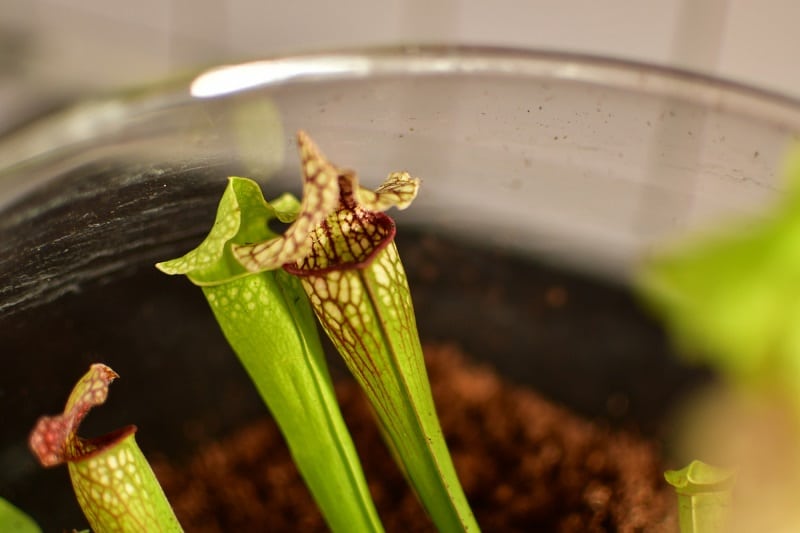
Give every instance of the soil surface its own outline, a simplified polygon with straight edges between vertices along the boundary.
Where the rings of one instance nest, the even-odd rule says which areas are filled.
[[[550,402],[530,390],[503,382],[489,366],[473,364],[453,345],[428,345],[425,349],[437,409],[460,478],[481,527],[488,532],[541,531],[578,532],[624,531],[677,531],[675,496],[663,481],[663,470],[658,445],[637,435],[583,419]],[[184,466],[174,466],[162,459],[152,463],[186,531],[326,531],[325,524],[295,468],[274,422],[265,417],[198,451]],[[353,380],[339,379],[336,388],[345,417],[355,441],[380,515],[388,532],[436,531],[387,453],[362,394]]]

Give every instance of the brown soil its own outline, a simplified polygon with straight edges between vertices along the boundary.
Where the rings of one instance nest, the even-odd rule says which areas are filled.
[[[677,531],[674,497],[663,481],[659,447],[634,435],[583,420],[528,390],[506,384],[489,368],[470,364],[453,346],[426,346],[430,377],[439,415],[458,472],[479,523],[486,532],[538,531],[585,532],[616,531]],[[185,467],[175,467],[161,460],[153,465],[186,531],[325,531],[324,522],[303,484],[274,423],[266,417],[197,453]],[[380,515],[388,532],[430,531],[434,529],[383,445],[363,396],[352,381],[340,380],[337,390],[345,417],[357,446]]]

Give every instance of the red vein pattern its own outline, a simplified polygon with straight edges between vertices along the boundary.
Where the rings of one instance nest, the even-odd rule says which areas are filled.
[[[94,364],[75,386],[61,415],[40,418],[30,436],[29,442],[30,448],[43,466],[53,466],[66,462],[77,499],[92,528],[96,531],[136,532],[141,531],[182,531],[150,467],[135,442],[136,427],[131,425],[94,439],[82,439],[76,433],[82,420],[94,406],[103,404],[107,398],[109,384],[119,376],[106,365]]]
[[[313,308],[323,327],[369,398],[409,479],[441,530],[477,529],[446,448],[434,407],[417,330],[408,284],[394,241],[396,229],[393,220],[381,211],[395,205],[406,207],[416,195],[420,181],[404,173],[393,173],[381,187],[374,192],[360,188],[354,172],[342,171],[338,175],[339,197],[338,207],[309,232],[309,253],[295,262],[284,265],[286,272],[299,276]]]
[[[338,205],[338,169],[326,160],[324,156],[305,132],[301,131],[297,133],[297,143],[300,154],[304,179],[302,200],[298,217],[281,236],[256,244],[233,247],[233,253],[242,265],[248,270],[254,272],[275,269],[286,263],[294,261],[308,253],[309,244],[308,235]]]
[[[357,186],[356,176],[350,172],[338,176],[338,187],[340,196],[339,207],[329,215],[309,232],[309,253],[295,263],[285,265],[285,269],[290,273],[301,276],[311,272],[318,274],[335,270],[364,268],[370,263],[376,254],[393,240],[395,233],[395,225],[392,219],[383,213],[367,210],[356,201],[354,190]]]
[[[403,468],[440,530],[478,530],[467,504],[445,445],[433,404],[406,278],[394,243],[395,223],[381,211],[393,206],[403,209],[415,198],[420,182],[405,172],[395,172],[374,192],[360,187],[355,173],[339,169],[324,158],[308,137],[301,133],[298,137],[305,180],[303,205],[300,216],[283,238],[295,244],[293,250],[299,252],[290,259],[275,250],[277,240],[233,249],[236,256],[249,271],[267,270],[283,259],[285,271],[299,277],[321,324],[368,396]],[[336,199],[332,205],[319,201],[332,191]],[[324,184],[317,183],[320,175],[324,175]]]
[[[400,302],[393,301],[391,295],[403,286],[408,296],[408,288],[393,240],[396,232],[394,221],[383,213],[367,209],[360,204],[361,190],[354,172],[339,173],[339,207],[309,233],[310,253],[295,263],[284,265],[286,271],[300,277],[314,310],[332,341],[343,356],[350,370],[357,378],[382,417],[381,421],[406,442],[410,440],[408,420],[403,421],[393,398],[404,396],[403,385],[396,380],[396,373],[391,367],[392,354],[388,353],[385,339],[381,329],[386,324],[400,324],[397,308],[412,309],[410,297]],[[369,192],[368,198],[373,205],[392,206],[392,200],[400,197],[389,181],[382,189],[386,197],[377,192]],[[374,307],[368,286],[370,280],[385,304],[383,317]],[[380,273],[377,278],[373,272],[368,279],[364,276],[366,267]],[[397,190],[407,190],[408,183],[398,183]],[[416,328],[412,313],[412,325],[416,336]]]
[[[94,450],[98,445],[78,437],[75,433],[82,420],[94,406],[103,404],[107,397],[109,384],[119,376],[110,368],[101,364],[94,364],[75,386],[68,400],[63,414],[54,416],[44,416],[39,419],[29,438],[29,446],[41,464],[46,467],[58,465],[66,461],[76,460]]]

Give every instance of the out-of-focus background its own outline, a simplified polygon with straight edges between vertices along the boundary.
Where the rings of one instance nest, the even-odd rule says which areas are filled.
[[[42,111],[83,96],[143,84],[213,64],[301,51],[400,43],[441,43],[484,44],[581,52],[689,68],[800,97],[800,69],[796,68],[800,37],[795,25],[800,18],[800,3],[795,0],[666,0],[646,2],[638,0],[496,0],[488,3],[475,0],[386,0],[378,2],[363,0],[280,2],[241,0],[0,0],[0,133],[10,130]]]

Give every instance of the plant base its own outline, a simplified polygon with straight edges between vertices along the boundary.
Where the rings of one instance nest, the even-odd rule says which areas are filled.
[[[461,480],[482,528],[487,531],[675,531],[677,526],[675,496],[665,482],[658,448],[653,442],[591,423],[551,403],[531,391],[505,383],[489,367],[472,365],[451,345],[427,345],[426,351],[431,379],[443,427]],[[296,471],[273,421],[263,418],[237,431],[227,439],[199,450],[183,468],[161,461],[153,465],[185,529],[193,531],[253,531],[268,528],[273,531],[326,531],[325,525]],[[337,391],[363,461],[371,489],[387,531],[435,531],[384,448],[366,403],[354,382],[342,378]]]

